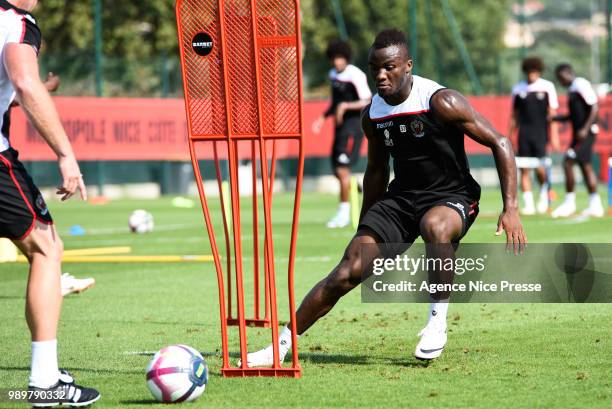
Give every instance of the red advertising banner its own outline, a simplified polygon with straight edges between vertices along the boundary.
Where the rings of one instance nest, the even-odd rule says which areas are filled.
[[[60,113],[61,119],[79,160],[168,160],[172,161],[189,160],[184,103],[182,99],[147,99],[68,97],[56,97],[54,100]],[[28,122],[20,108],[12,111],[11,145],[20,151],[20,158],[25,161],[55,160],[54,154]],[[324,157],[330,154],[333,135],[332,119],[328,120],[320,135],[311,132],[311,123],[327,108],[327,102],[305,102],[304,116],[305,126],[305,151],[307,157]],[[511,104],[510,97],[472,97],[469,101],[503,134],[507,133]],[[598,152],[606,154],[612,151],[612,96],[600,101],[601,132],[595,145]],[[296,151],[295,141],[276,141],[278,158],[294,156]],[[487,148],[466,138],[466,149],[469,154],[490,152]],[[566,144],[570,136],[568,124],[561,127],[563,140]],[[212,158],[212,151],[203,153],[202,158]],[[562,111],[566,107],[562,99]]]

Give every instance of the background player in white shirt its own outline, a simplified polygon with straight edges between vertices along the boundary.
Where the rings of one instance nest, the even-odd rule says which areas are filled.
[[[559,105],[555,88],[553,83],[540,77],[545,67],[542,61],[539,57],[529,57],[523,61],[522,66],[526,79],[518,83],[512,90],[513,111],[508,135],[510,139],[518,128],[518,156],[541,159],[547,157],[547,145],[550,139],[553,151],[559,151],[559,143],[557,125],[548,120],[556,114]],[[524,206],[521,212],[526,215],[532,215],[537,213],[531,186],[530,169],[521,168],[521,184]],[[549,183],[544,166],[539,166],[536,170],[536,175],[540,185],[540,192],[537,208],[537,212],[541,214],[547,212],[549,201],[548,197]]]
[[[368,85],[366,73],[350,63],[352,51],[348,43],[341,40],[334,40],[329,43],[326,53],[333,67],[329,73],[332,91],[330,107],[312,124],[313,133],[319,134],[326,117],[333,117],[335,125],[334,138],[331,156],[333,171],[340,184],[340,203],[337,213],[326,225],[331,228],[340,228],[349,225],[350,219],[349,191],[350,187],[351,167],[358,160],[363,136],[360,119],[360,111],[370,103],[372,95]]]
[[[572,126],[572,138],[571,143],[566,152],[564,160],[564,169],[566,181],[566,196],[564,202],[552,212],[552,217],[567,217],[576,212],[575,193],[575,181],[573,171],[574,164],[578,164],[582,172],[585,183],[589,193],[589,203],[587,209],[583,210],[583,215],[597,217],[603,217],[604,211],[600,197],[597,191],[597,179],[591,163],[594,143],[599,130],[597,125],[598,107],[598,99],[589,81],[581,77],[577,77],[571,65],[567,64],[562,64],[556,67],[556,75],[560,84],[568,89],[568,114],[556,116],[554,119],[558,121],[569,121]]]

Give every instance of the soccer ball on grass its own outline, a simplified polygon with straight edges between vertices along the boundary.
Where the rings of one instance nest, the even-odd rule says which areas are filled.
[[[175,403],[195,400],[204,393],[208,378],[208,369],[205,360],[197,350],[185,345],[178,344],[166,347],[157,352],[149,363],[146,372],[147,385],[151,393],[158,401],[166,403]]]
[[[129,228],[132,233],[148,233],[153,231],[154,225],[154,220],[152,214],[144,210],[140,209],[134,211],[130,216],[128,222]]]

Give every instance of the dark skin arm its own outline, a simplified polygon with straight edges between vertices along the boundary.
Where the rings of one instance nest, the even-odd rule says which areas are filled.
[[[586,139],[592,126],[596,122],[599,109],[598,104],[594,104],[591,108],[590,114],[581,129],[577,130],[576,137],[578,140],[582,140]]]
[[[497,132],[487,120],[472,107],[464,96],[456,91],[447,89],[439,92],[432,97],[431,104],[431,110],[440,122],[459,128],[472,139],[481,144],[488,147],[492,150],[500,180],[503,203],[503,209],[499,218],[496,235],[500,235],[502,231],[506,231],[507,245],[513,244],[515,254],[522,252],[527,239],[521,223],[518,211],[516,167],[514,154],[510,140]]]
[[[552,121],[561,122],[565,122],[570,120],[570,118],[569,114],[558,114],[560,115],[556,115],[551,118]]]
[[[371,206],[383,196],[387,189],[390,175],[389,160],[389,154],[386,150],[382,140],[375,138],[372,123],[368,115],[369,105],[362,111],[361,121],[364,133],[368,140],[368,158],[367,165],[363,181],[363,202],[360,217],[360,221]]]

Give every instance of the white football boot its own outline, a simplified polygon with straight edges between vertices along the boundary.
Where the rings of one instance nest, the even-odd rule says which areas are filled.
[[[273,351],[272,344],[263,349],[252,353],[247,353],[247,367],[273,367]],[[286,354],[288,350],[286,349],[279,348],[279,362],[282,363]],[[241,365],[241,360],[239,358],[237,364],[240,368]]]
[[[266,348],[252,353],[247,353],[247,367],[273,367],[273,348],[271,343]],[[292,345],[291,340],[291,331],[285,326],[279,335],[279,362],[282,364],[286,355],[291,348]],[[241,367],[241,361],[239,358],[237,365]]]
[[[589,205],[582,213],[583,216],[600,218],[604,216],[604,209],[602,204],[601,199],[598,194],[593,194],[589,199]]]
[[[575,201],[570,200],[566,200],[550,214],[554,218],[558,218],[562,217],[564,218],[572,216],[576,211],[576,206]]]
[[[74,293],[80,293],[87,290],[95,285],[95,279],[91,278],[77,279],[72,275],[68,273],[63,273],[61,277],[61,285],[62,297]]]
[[[521,209],[520,214],[522,215],[529,216],[534,215],[536,214],[536,210],[535,206],[531,205],[527,205]]]
[[[538,201],[537,208],[537,213],[539,214],[543,214],[547,213],[549,207],[549,203],[548,194],[546,191],[546,193],[540,194],[540,197]]]
[[[342,228],[347,226],[351,223],[350,216],[350,206],[349,202],[343,202],[339,204],[336,215],[327,223],[327,228]]]
[[[436,321],[430,321],[425,328],[420,331],[419,335],[421,338],[415,349],[414,355],[417,359],[424,360],[431,360],[437,358],[442,354],[447,340],[447,329],[445,323],[439,323]]]
[[[536,214],[536,210],[533,197],[533,193],[531,191],[527,191],[522,193],[524,205],[520,212],[523,215],[534,215]]]
[[[339,212],[329,221],[328,220],[327,227],[330,228],[343,228],[349,225],[350,223],[350,218],[345,215],[344,215]]]

